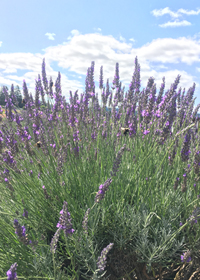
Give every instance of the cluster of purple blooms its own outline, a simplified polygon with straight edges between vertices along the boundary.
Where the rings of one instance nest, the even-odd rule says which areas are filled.
[[[67,237],[68,235],[73,233],[74,231],[74,229],[72,229],[71,219],[70,217],[70,213],[68,211],[67,207],[67,203],[68,202],[64,201],[63,208],[60,212],[61,215],[59,221],[57,225],[57,228],[59,228],[63,229],[66,236]]]
[[[25,226],[21,226],[16,218],[14,221],[15,234],[17,234],[19,238],[19,239],[24,245],[28,245],[32,243],[32,242],[30,239],[29,241],[26,235],[26,230]]]
[[[184,262],[190,262],[191,260],[191,254],[189,250],[182,255],[181,256],[181,261]]]
[[[108,252],[111,250],[114,244],[112,243],[110,243],[107,247],[102,250],[101,255],[102,256],[98,257],[98,264],[97,262],[98,269],[102,270],[103,272],[106,266],[106,260]]]
[[[16,272],[18,264],[17,266],[17,263],[13,263],[15,264],[11,265],[10,269],[7,271],[7,276],[8,276],[7,280],[18,280],[17,276],[17,272]]]
[[[172,127],[172,123],[176,124],[179,132],[182,129],[184,121],[187,125],[191,123],[191,119],[195,119],[200,103],[193,112],[193,106],[188,107],[192,103],[195,87],[195,82],[185,95],[185,88],[181,97],[181,88],[176,92],[180,79],[179,75],[164,96],[165,81],[164,77],[158,96],[156,98],[156,87],[153,76],[149,78],[147,88],[140,92],[140,67],[136,56],[135,63],[135,71],[128,92],[124,95],[124,89],[121,89],[121,82],[119,82],[119,64],[116,62],[116,71],[112,89],[116,89],[115,96],[109,89],[109,84],[107,79],[106,91],[103,85],[103,71],[101,66],[99,87],[102,91],[102,110],[99,104],[98,96],[95,92],[94,75],[94,61],[88,70],[86,81],[86,86],[85,93],[81,95],[80,101],[76,90],[73,97],[70,90],[70,104],[67,104],[61,93],[61,76],[59,72],[55,85],[55,94],[52,90],[52,79],[50,79],[50,86],[48,86],[45,69],[45,59],[42,65],[42,82],[39,75],[36,86],[35,102],[31,94],[29,95],[25,81],[23,81],[23,89],[25,105],[25,110],[23,115],[19,116],[13,105],[12,100],[17,104],[17,100],[14,91],[14,86],[11,87],[11,98],[9,98],[7,90],[3,86],[3,92],[6,98],[6,117],[11,122],[16,122],[17,126],[17,135],[20,141],[24,143],[27,151],[30,156],[34,153],[29,144],[31,137],[29,130],[29,123],[32,124],[34,139],[35,143],[41,140],[42,144],[41,148],[45,155],[49,153],[47,147],[48,145],[53,148],[54,155],[58,162],[57,172],[61,175],[64,162],[67,157],[67,144],[57,153],[52,130],[53,123],[59,120],[58,111],[61,109],[62,122],[68,123],[73,130],[74,154],[77,158],[82,147],[79,143],[81,137],[79,129],[81,124],[88,125],[88,105],[90,100],[92,101],[95,117],[92,118],[91,123],[93,127],[91,134],[91,142],[97,138],[97,132],[100,127],[99,124],[103,119],[102,132],[102,136],[106,140],[108,136],[107,126],[109,114],[103,115],[107,104],[113,108],[111,116],[112,122],[116,128],[122,114],[125,113],[125,117],[124,126],[129,128],[129,137],[135,137],[139,126],[145,138],[151,132],[153,137],[159,136],[156,141],[162,146],[167,138],[173,134]],[[15,157],[19,152],[18,142],[13,138],[13,132],[9,130],[6,124],[0,131],[0,161],[4,161],[9,166],[18,173],[20,173]],[[71,219],[67,207],[67,202],[64,201],[63,208],[60,212],[60,218],[56,228],[58,228],[51,242],[51,251],[55,253],[57,244],[61,230],[63,230],[66,237],[73,234]],[[181,157],[183,162],[187,162],[189,158],[192,139],[194,139],[195,133],[191,129],[186,133],[181,152]],[[33,242],[26,237],[26,230],[15,218],[14,222],[15,232],[23,244],[27,245]],[[95,203],[99,203],[105,196],[105,194],[112,181],[112,178],[108,178],[105,183],[100,186],[95,198]],[[55,100],[54,106],[46,110],[45,114],[41,114],[40,109],[41,102],[38,95],[41,95],[43,104],[47,105],[44,96],[44,89],[50,98]],[[121,162],[122,155],[126,148],[125,144],[117,154],[110,177],[116,176]],[[106,259],[106,255],[113,245],[111,242],[102,252],[98,260],[98,268],[104,271]],[[17,279],[16,272],[17,262],[7,271],[8,280]],[[195,156],[194,168],[196,176],[199,173],[200,157],[198,152]],[[13,194],[14,190],[12,186],[9,182],[9,170],[1,175],[4,180]],[[83,230],[87,233],[87,226],[90,209],[88,209],[83,220]],[[192,224],[196,223],[199,212],[198,208],[189,219]],[[173,153],[169,155],[169,161],[171,165],[176,154],[176,144]],[[44,124],[49,125],[48,132],[48,139],[44,137]],[[182,187],[182,191],[186,190],[187,177],[185,173],[184,180]],[[174,189],[177,189],[179,182],[179,177],[175,182]],[[49,198],[46,188],[43,186],[45,197]],[[28,212],[24,209],[23,217],[28,218]],[[3,152],[3,143],[7,146],[7,150]],[[26,120],[26,125],[22,127],[21,121]],[[120,127],[117,134],[118,138],[121,134]],[[188,115],[185,112],[186,108],[190,108]],[[151,127],[156,123],[156,126],[152,132]],[[117,114],[115,108],[119,106],[119,111]],[[17,113],[13,114],[12,109]],[[63,134],[60,138],[62,142]],[[10,134],[7,133],[8,129]]]
[[[53,237],[50,245],[51,247],[51,252],[55,253],[56,251],[57,244],[61,230],[64,230],[66,237],[72,234],[76,230],[72,229],[72,225],[70,215],[67,208],[67,203],[68,202],[64,201],[63,208],[60,212],[61,215],[59,221],[57,225],[58,229]],[[105,248],[102,250],[101,255],[98,259],[97,265],[100,270],[104,270],[106,265],[106,257],[108,253],[113,246],[115,244],[111,243]],[[87,235],[87,228],[88,216],[90,212],[90,207],[86,212],[82,225],[83,229]]]
[[[122,102],[120,109],[126,113],[125,126],[129,126],[131,138],[137,133],[138,121],[141,120],[139,124],[143,131],[144,136],[150,133],[150,126],[157,120],[159,121],[155,130],[161,137],[160,142],[164,141],[170,134],[173,121],[176,121],[177,115],[180,119],[180,125],[184,122],[186,118],[184,112],[186,107],[192,100],[195,88],[195,83],[185,96],[181,98],[181,89],[178,93],[174,92],[177,88],[180,79],[179,75],[172,86],[163,97],[165,83],[164,78],[158,97],[154,96],[156,92],[154,78],[150,76],[146,91],[139,92],[140,84],[140,67],[136,56],[135,63],[135,71],[128,91],[124,97],[121,87],[121,82],[119,82],[119,66],[117,62],[116,67],[116,72],[113,84],[113,89],[116,88],[116,93],[113,97],[109,90],[108,81],[106,91],[103,87],[103,75],[101,67],[100,83],[99,86],[103,90],[102,94],[103,108],[104,109],[109,99],[110,104],[114,108]],[[25,110],[23,118],[18,115],[5,88],[3,90],[6,97],[6,115],[9,120],[17,122],[18,130],[17,135],[21,138],[30,153],[30,148],[29,141],[31,137],[28,130],[28,126],[22,127],[21,122],[25,118],[33,121],[33,131],[36,143],[41,138],[43,144],[42,147],[44,153],[47,154],[47,140],[43,135],[43,124],[41,120],[39,94],[41,94],[43,104],[47,104],[44,98],[44,89],[50,98],[55,98],[55,103],[51,111],[45,112],[46,125],[49,121],[50,126],[57,117],[58,110],[62,108],[62,117],[63,121],[68,122],[73,129],[74,140],[77,144],[80,139],[79,130],[79,126],[82,121],[84,124],[87,117],[89,100],[92,99],[95,108],[96,120],[94,123],[98,124],[102,116],[101,108],[98,101],[93,78],[94,72],[94,61],[88,70],[88,74],[86,80],[86,91],[84,95],[81,95],[81,100],[78,100],[77,91],[73,97],[70,91],[70,104],[67,104],[65,100],[61,95],[60,72],[55,85],[56,93],[54,94],[51,86],[48,86],[45,69],[45,59],[42,65],[42,82],[39,76],[36,82],[36,93],[34,102],[31,93],[29,96],[25,80],[23,86],[25,105]],[[189,134],[182,150],[183,160],[186,160],[189,150],[190,138]],[[9,156],[13,157],[17,151],[17,143],[6,139],[14,154]],[[114,109],[112,117],[114,123],[118,122],[122,112],[116,114]],[[200,106],[198,105],[193,114],[188,114],[186,122],[190,122],[189,118],[195,116]],[[74,152],[77,156],[80,150],[80,146],[75,145]],[[11,96],[14,101],[16,100],[13,86],[11,89]],[[1,151],[2,141],[5,136],[1,130],[2,137],[0,139],[0,149]],[[91,138],[96,139],[95,132],[91,132]],[[8,162],[16,167],[16,162],[12,162],[5,158]],[[106,134],[106,127],[103,125],[103,134]],[[178,114],[176,114],[176,108],[177,104],[179,109]],[[16,116],[12,113],[12,109],[15,110]],[[136,113],[136,105],[138,102],[138,110]],[[50,143],[53,148],[56,143]],[[53,135],[49,130],[51,139]],[[50,78],[50,84],[53,82]],[[35,105],[35,109],[31,108]],[[76,116],[80,113],[80,117]],[[44,88],[42,85],[43,80]]]
[[[119,170],[119,167],[121,163],[121,160],[123,152],[126,150],[126,144],[123,144],[125,145],[121,148],[117,154],[116,158],[114,162],[112,171],[111,172],[111,176],[116,176],[116,174]]]
[[[104,184],[99,186],[99,190],[97,194],[96,193],[95,202],[98,203],[104,198],[105,194],[108,189],[109,185],[111,184],[112,180],[110,177],[109,180],[108,178]]]
[[[66,238],[69,234],[70,235],[76,230],[72,229],[72,225],[71,221],[70,214],[68,211],[67,205],[68,205],[66,201],[64,201],[63,208],[60,212],[61,215],[58,224],[57,222],[57,227],[58,229],[55,234],[53,238],[52,239],[50,246],[51,246],[51,252],[55,253],[57,244],[61,230],[63,230],[65,234]]]
[[[90,208],[88,208],[85,214],[82,224],[83,229],[86,235],[87,233],[88,235],[88,227],[87,227],[90,210]]]
[[[200,208],[198,207],[196,208],[195,208],[192,214],[187,220],[191,225],[192,227],[196,222],[197,224],[197,221],[200,217]]]

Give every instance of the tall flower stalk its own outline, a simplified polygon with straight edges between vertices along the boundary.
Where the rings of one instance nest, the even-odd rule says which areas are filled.
[[[123,249],[119,257],[122,262],[125,248],[130,244],[130,251],[148,263],[168,261],[170,253],[174,256],[183,244],[177,235],[183,228],[178,228],[180,213],[188,211],[188,204],[197,204],[194,211],[185,222],[184,227],[195,229],[199,218],[198,195],[199,168],[200,162],[198,148],[199,143],[196,115],[200,104],[193,111],[195,83],[187,92],[178,88],[180,74],[174,81],[169,90],[165,92],[165,76],[157,96],[154,76],[149,78],[145,89],[140,90],[140,66],[136,56],[135,69],[128,92],[125,93],[119,75],[119,63],[116,63],[115,74],[111,90],[107,79],[106,89],[103,85],[103,70],[101,66],[99,86],[101,92],[102,106],[100,106],[94,82],[94,60],[88,69],[85,84],[85,91],[79,96],[76,90],[74,94],[70,91],[69,104],[62,95],[60,72],[54,82],[47,78],[44,59],[42,66],[42,76],[39,75],[35,82],[35,95],[29,94],[26,82],[23,80],[23,102],[24,110],[19,114],[16,110],[17,99],[12,85],[10,97],[6,88],[2,88],[6,101],[6,122],[0,129],[0,183],[2,187],[1,200],[2,212],[5,228],[2,228],[2,239],[6,244],[7,238],[16,242],[9,224],[4,216],[10,217],[12,211],[19,216],[21,210],[24,226],[21,226],[17,219],[14,220],[15,233],[19,242],[19,251],[23,246],[24,256],[28,256],[29,245],[34,245],[26,233],[37,234],[41,231],[47,232],[48,245],[43,248],[49,248],[53,256],[54,276],[56,280],[56,255],[57,245],[63,230],[68,252],[68,258],[72,260],[68,268],[79,263],[73,259],[82,260],[79,271],[92,270],[105,271],[108,252],[114,244]],[[8,270],[10,279],[16,278],[16,263]],[[104,239],[109,245],[101,252],[96,252]],[[187,253],[181,256],[181,261],[188,261],[194,255]],[[45,102],[45,93],[53,100],[52,104]],[[64,201],[62,211],[58,205],[63,198],[69,202]],[[122,125],[128,132],[126,136],[121,133]],[[52,226],[58,228],[52,233]],[[68,210],[68,202],[70,206],[71,215]],[[59,222],[56,215],[60,212]],[[71,213],[73,218],[74,230],[72,224]],[[93,256],[99,256],[97,261]],[[98,192],[94,189],[99,186]],[[74,278],[78,269],[74,272]]]

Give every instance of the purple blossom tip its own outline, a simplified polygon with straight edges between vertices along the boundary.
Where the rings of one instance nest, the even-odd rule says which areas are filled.
[[[102,270],[103,272],[106,266],[106,260],[108,252],[111,250],[114,244],[112,243],[110,243],[107,247],[102,250],[101,255],[102,256],[98,257],[98,261],[97,263],[98,269]]]
[[[96,201],[97,203],[101,201],[104,197],[106,192],[107,191],[110,184],[111,184],[112,180],[110,177],[109,180],[108,178],[104,184],[99,186],[99,190],[96,195],[95,199],[95,203]]]
[[[18,265],[16,264],[18,263],[14,263],[13,266],[12,264],[10,268],[7,272],[7,276],[8,276],[7,280],[17,280],[18,279],[17,276],[16,270]]]
[[[182,255],[181,256],[181,261],[184,262],[190,262],[191,260],[190,251],[189,250]]]
[[[28,218],[28,212],[25,208],[24,210],[23,215],[25,218]]]
[[[63,229],[65,233],[66,236],[68,236],[68,235],[73,233],[76,230],[72,229],[72,225],[71,222],[70,213],[68,211],[67,207],[67,203],[68,202],[64,201],[63,208],[60,212],[61,216],[60,215],[59,222],[57,224],[57,228]]]

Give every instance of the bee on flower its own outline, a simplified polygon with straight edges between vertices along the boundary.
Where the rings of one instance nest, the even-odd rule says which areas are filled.
[[[127,133],[129,133],[130,129],[128,128],[124,128],[122,127],[121,129],[124,135],[125,135],[126,137]]]
[[[40,148],[42,143],[39,141],[33,146],[35,146],[39,149]]]

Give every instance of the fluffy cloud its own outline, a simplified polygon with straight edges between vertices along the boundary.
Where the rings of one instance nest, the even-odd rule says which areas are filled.
[[[98,33],[94,33],[82,35],[78,30],[72,30],[67,42],[43,49],[44,54],[18,53],[0,54],[0,69],[4,70],[0,76],[0,84],[8,84],[10,89],[11,83],[18,85],[22,88],[23,80],[25,79],[30,93],[35,94],[35,80],[42,71],[42,61],[45,57],[47,78],[48,80],[51,76],[54,82],[58,75],[57,71],[54,71],[51,64],[56,62],[60,68],[61,76],[62,94],[68,99],[70,89],[73,93],[78,89],[78,93],[84,92],[85,86],[85,78],[87,73],[87,69],[91,66],[91,61],[95,62],[94,78],[96,87],[95,91],[100,93],[99,88],[100,67],[103,66],[103,79],[105,87],[108,78],[111,87],[114,78],[116,61],[119,63],[119,75],[123,87],[125,84],[127,90],[132,78],[135,66],[134,63],[136,55],[140,64],[141,74],[141,89],[146,86],[150,76],[154,76],[158,91],[162,82],[163,75],[165,77],[166,85],[165,90],[169,89],[179,73],[181,76],[179,87],[188,89],[196,82],[196,87],[195,94],[199,89],[199,83],[197,83],[197,78],[178,67],[180,62],[190,66],[195,63],[200,61],[200,42],[192,38],[181,37],[176,39],[170,38],[159,38],[138,48],[134,48],[131,43],[126,43],[124,38],[121,36],[120,41],[116,40],[112,35],[104,36]],[[11,73],[16,73],[18,69],[27,71],[23,76],[11,75]],[[73,79],[71,79],[65,73],[65,69],[71,70]],[[171,70],[163,64],[168,63],[173,64],[173,70]],[[80,82],[81,77],[84,79]],[[131,37],[130,41],[134,41]]]

